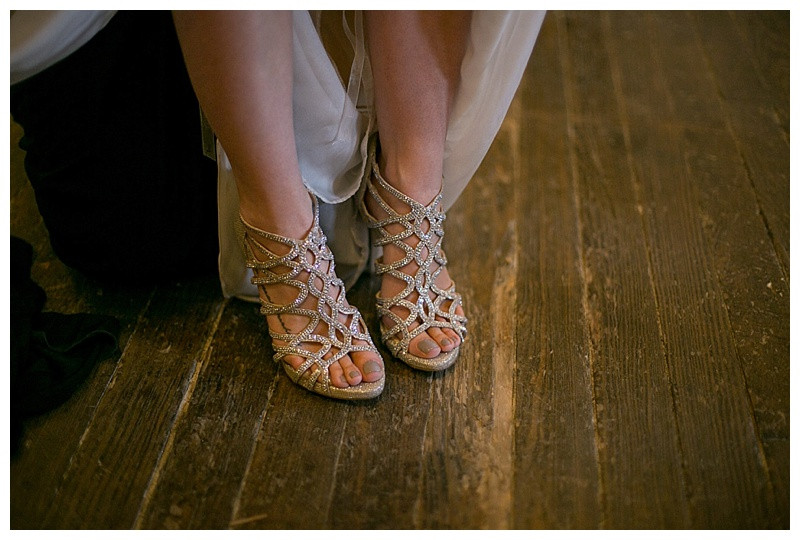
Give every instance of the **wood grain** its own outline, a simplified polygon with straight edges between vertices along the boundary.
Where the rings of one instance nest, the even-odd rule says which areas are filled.
[[[171,431],[172,443],[166,448],[151,482],[151,492],[146,495],[134,527],[149,529],[213,529],[226,528],[230,521],[243,477],[252,453],[252,445],[247,443],[257,436],[265,410],[274,389],[278,369],[272,358],[265,322],[256,305],[234,300],[226,305],[217,330],[207,350],[207,359],[202,363],[194,390],[185,402]]]
[[[28,424],[22,454],[10,463],[12,528],[270,529],[789,528],[789,23],[787,12],[549,12],[519,90],[497,138],[468,188],[447,215],[445,248],[469,318],[469,334],[456,366],[441,374],[423,374],[387,357],[385,394],[369,403],[344,403],[312,395],[292,384],[273,361],[265,323],[254,305],[222,299],[215,279],[137,289],[102,287],[65,267],[53,254],[22,167],[23,153],[11,146],[11,231],[30,241],[37,253],[32,275],[48,292],[48,310],[115,314],[122,321],[124,354],[118,363],[103,362],[68,404]],[[362,311],[374,337],[378,335],[373,296],[380,281],[365,275],[347,295]],[[325,34],[328,43],[344,44],[341,32]],[[348,55],[333,56],[344,71]]]
[[[373,275],[371,280],[365,276],[348,294],[350,301],[359,306],[383,356],[386,368],[387,383],[383,394],[376,402],[354,410],[349,418],[337,465],[336,483],[331,494],[335,508],[329,515],[329,527],[349,529],[409,529],[418,526],[420,489],[423,466],[423,444],[429,417],[433,381],[437,377],[413,370],[404,364],[391,358],[389,351],[380,344],[374,298],[381,282]],[[354,505],[347,501],[358,501]]]
[[[732,528],[746,527],[765,522],[769,497],[769,481],[739,358],[710,249],[698,213],[694,185],[687,173],[678,139],[668,125],[628,115],[625,110],[621,120],[630,137],[634,174],[640,187],[645,230],[650,246],[653,280],[666,353],[673,383],[673,397],[685,477],[690,500],[692,526]],[[652,62],[642,69],[668,66],[679,58],[685,63],[698,56],[698,50],[688,50],[683,54],[673,54],[661,46]],[[666,16],[659,25],[649,24],[650,35],[657,40],[662,32],[681,33],[688,27],[678,14],[675,21]],[[693,117],[694,107],[703,109],[710,127],[717,126],[712,114],[714,110],[694,100],[689,108],[676,98],[672,100],[674,110]],[[685,99],[690,87],[696,93],[703,89],[701,82],[670,76],[670,83],[681,91],[673,93]],[[654,93],[653,118],[663,118],[665,100]],[[668,42],[679,50],[692,47],[692,42],[674,38]],[[673,71],[684,74],[696,72],[685,64]],[[630,70],[620,68],[621,77],[630,76]],[[658,90],[665,85],[656,80],[652,87]],[[729,445],[730,440],[741,441],[736,445]]]
[[[777,54],[777,60],[762,70],[753,52],[737,55],[730,54],[731,50],[749,50],[730,14],[715,12],[699,12],[693,14],[686,23],[691,42],[699,42],[699,51],[706,64],[697,66],[709,74],[708,78],[719,95],[718,106],[723,112],[722,118],[735,143],[755,192],[760,212],[779,257],[786,279],[788,279],[789,257],[789,200],[786,194],[789,170],[788,137],[788,95],[784,92],[788,86],[789,70],[785,55]],[[786,39],[788,35],[788,12],[765,16],[769,23],[786,30],[774,32],[775,39]],[[761,13],[737,15],[740,24],[762,17]],[[788,50],[784,42],[782,49]]]
[[[236,528],[324,528],[328,526],[331,512],[337,511],[332,495],[336,481],[337,465],[347,433],[346,428],[351,414],[355,415],[369,405],[326,399],[302,390],[283,375],[278,378],[255,441],[254,449],[235,504],[230,526]]]
[[[789,76],[790,66],[789,49],[787,42],[789,38],[789,11],[777,11],[739,12],[733,11],[727,13],[741,42],[738,49],[747,56],[750,61],[749,65],[757,72],[761,82],[760,88],[768,94],[786,141],[789,137]],[[728,53],[720,48],[716,59],[723,60]],[[764,95],[758,98],[764,100]]]
[[[111,380],[96,407],[94,417],[56,488],[57,493],[41,524],[46,528],[128,528],[132,526],[154,469],[186,392],[192,388],[194,375],[202,366],[204,348],[217,323],[223,301],[214,282],[206,279],[177,286],[158,289],[136,328]]]
[[[602,528],[640,528],[646,525],[665,528],[686,526],[688,505],[682,476],[680,452],[672,401],[670,373],[663,346],[658,314],[659,307],[652,282],[647,240],[642,224],[640,195],[632,175],[631,165],[635,157],[630,155],[625,130],[619,119],[616,71],[605,47],[597,45],[608,41],[606,33],[588,17],[574,17],[565,37],[570,44],[565,60],[570,68],[579,63],[604,67],[589,78],[581,79],[581,71],[565,68],[565,86],[568,90],[567,118],[571,135],[570,153],[582,251],[581,259],[593,380],[593,395],[601,479]],[[611,96],[617,103],[595,112],[586,96],[598,93]],[[625,497],[610,496],[624,491]],[[578,79],[589,81],[584,88]],[[580,118],[572,112],[584,111]]]
[[[588,335],[582,298],[583,282],[580,259],[580,245],[568,147],[566,113],[557,19],[551,12],[546,18],[518,95],[523,111],[520,133],[518,170],[515,191],[518,240],[516,386],[515,409],[514,528],[594,529],[600,525],[600,493]]]
[[[737,349],[737,357],[742,366],[761,444],[765,448],[774,440],[788,440],[789,360],[788,306],[781,298],[789,293],[779,255],[772,248],[769,229],[761,217],[759,198],[750,179],[746,158],[739,153],[737,142],[729,130],[714,130],[693,126],[681,128],[685,120],[676,108],[674,137],[680,141],[691,184],[695,189],[701,220],[716,269],[717,279],[724,288],[724,301]],[[689,70],[703,70],[701,56],[670,55],[669,61],[658,61],[664,71],[661,82],[652,85],[656,88],[668,90],[669,94],[655,97],[675,102],[674,96],[684,90],[671,84],[674,69]],[[661,58],[667,43],[682,42],[671,31],[677,25],[661,25],[661,32],[654,32],[655,48]],[[775,486],[785,485],[788,478],[788,468],[770,466],[771,478],[776,497],[788,502],[788,493]],[[700,101],[708,111],[718,111],[723,118],[728,112],[728,107],[719,106],[719,94],[708,93]],[[779,516],[779,512],[772,515],[778,528],[788,526],[788,516]],[[786,508],[786,504],[777,504],[773,509]],[[675,61],[675,57],[684,59],[682,65]],[[732,26],[726,30],[736,33]]]
[[[449,260],[448,269],[463,296],[470,328],[491,329],[470,335],[461,347],[460,358],[453,368],[434,377],[424,444],[422,494],[417,512],[418,526],[424,528],[441,528],[457,522],[463,528],[506,528],[511,526],[511,484],[513,472],[513,382],[516,318],[515,307],[517,271],[517,220],[512,216],[516,152],[519,127],[515,122],[505,122],[488,153],[494,157],[478,170],[472,183],[448,214],[445,244]],[[469,231],[468,234],[453,234],[453,231]]]

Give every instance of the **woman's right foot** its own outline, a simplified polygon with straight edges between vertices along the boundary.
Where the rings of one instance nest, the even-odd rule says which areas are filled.
[[[343,283],[335,275],[333,258],[318,223],[316,200],[314,200],[314,220],[311,228],[303,239],[295,240],[265,232],[242,220],[243,244],[249,265],[254,271],[253,283],[257,285],[262,303],[262,313],[266,315],[276,359],[283,362],[285,369],[293,381],[316,393],[343,399],[360,399],[374,397],[382,391],[384,379],[383,361],[373,344],[360,313],[346,301]]]

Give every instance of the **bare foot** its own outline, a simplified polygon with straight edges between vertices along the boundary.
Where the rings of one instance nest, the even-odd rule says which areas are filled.
[[[409,344],[409,353],[422,358],[434,358],[443,352],[450,352],[461,344],[461,337],[452,329],[432,326],[413,338]],[[420,267],[418,261],[424,263],[429,257],[428,249],[423,246],[417,257],[409,257],[409,253],[399,246],[389,243],[383,247],[382,264],[390,265],[408,258],[408,262],[395,270],[413,278]],[[415,305],[419,297],[419,291],[404,280],[387,271],[382,277],[380,296],[385,299],[391,298],[407,290],[405,300]],[[408,214],[412,209],[409,205],[399,199],[375,181],[373,185],[383,200],[399,215]],[[429,268],[435,284],[440,290],[448,290],[453,284],[445,266],[432,258]],[[368,212],[376,219],[383,220],[391,215],[367,192],[365,201]],[[405,232],[407,228],[398,223],[386,224],[384,228],[391,236]],[[389,309],[404,321],[412,311],[401,305],[395,305]],[[419,245],[420,239],[415,233],[403,241],[409,248],[414,249]],[[431,232],[431,222],[423,217],[420,228],[425,235]],[[389,330],[397,324],[391,317],[384,315],[383,324]],[[450,310],[451,300],[444,300],[439,309],[446,313]],[[422,321],[418,316],[416,321],[409,325],[409,332],[418,327]],[[461,306],[457,305],[454,311],[463,318],[464,312]],[[436,301],[436,294],[432,289],[429,293],[430,299]],[[448,320],[438,315],[434,318],[442,323]],[[432,201],[426,200],[420,202],[427,205]],[[414,194],[405,194],[414,200]]]
[[[251,230],[255,227],[246,225],[246,240],[250,252],[259,262],[270,263],[264,267],[254,269],[254,281],[257,285],[262,302],[271,308],[266,318],[273,340],[273,347],[278,355],[284,354],[282,360],[295,369],[300,368],[307,359],[297,354],[286,354],[294,347],[314,354],[326,347],[323,358],[328,361],[335,358],[327,368],[332,386],[346,388],[380,380],[383,375],[383,361],[373,346],[358,310],[350,306],[346,299],[342,283],[335,276],[332,254],[322,239],[304,244],[300,241],[293,245],[272,237],[266,238]],[[313,362],[301,376],[301,381],[306,382],[317,376],[318,365]],[[313,274],[304,268],[313,268]],[[309,264],[305,267],[302,258]]]

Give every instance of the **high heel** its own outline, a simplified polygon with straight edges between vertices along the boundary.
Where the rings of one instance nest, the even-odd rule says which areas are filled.
[[[409,345],[412,339],[433,327],[448,328],[454,331],[463,343],[466,333],[466,317],[455,312],[461,303],[461,296],[456,292],[454,283],[444,289],[436,286],[436,279],[447,262],[441,243],[444,232],[442,226],[445,216],[441,208],[442,190],[426,207],[388,184],[381,175],[377,163],[374,138],[371,142],[368,156],[371,175],[365,182],[367,192],[388,216],[380,220],[371,215],[362,199],[361,210],[369,220],[369,227],[378,231],[378,236],[373,241],[373,245],[382,247],[391,244],[401,248],[406,254],[404,258],[391,264],[383,264],[382,259],[376,260],[376,272],[379,276],[387,273],[391,276],[406,283],[404,290],[392,297],[386,299],[377,294],[377,310],[380,317],[381,338],[393,355],[415,369],[426,371],[441,371],[452,365],[458,357],[460,346],[431,358],[420,357],[409,352]],[[373,183],[372,179],[384,190],[410,207],[408,214],[400,215],[383,199]],[[418,269],[413,276],[399,270],[411,262],[416,262]],[[391,309],[397,306],[404,308],[409,312],[408,317],[402,318]],[[390,234],[386,228],[392,225],[400,225],[405,230],[396,234]],[[416,247],[411,247],[405,240],[415,235],[420,240]],[[417,296],[415,303],[406,298],[416,290]],[[384,323],[386,317],[393,322],[389,328]],[[422,229],[426,220],[429,225],[427,232]],[[442,310],[442,305],[447,302],[449,306]],[[436,268],[431,270],[435,262]]]
[[[261,313],[268,316],[276,316],[283,327],[284,333],[269,331],[273,340],[274,360],[283,364],[283,368],[292,381],[312,392],[325,396],[345,400],[368,399],[378,396],[384,388],[385,372],[378,381],[361,383],[344,389],[331,385],[329,366],[352,352],[370,351],[379,356],[359,311],[347,304],[343,282],[335,275],[333,256],[326,243],[326,238],[319,225],[319,214],[317,199],[312,195],[314,217],[312,227],[304,239],[296,240],[257,229],[240,217],[240,235],[248,267],[253,269],[254,275],[251,280],[261,291]],[[275,304],[268,298],[267,285],[281,284],[298,288],[297,297],[289,304]],[[303,316],[309,320],[301,331],[293,332],[284,325],[283,315]],[[284,245],[290,250],[285,255],[277,255],[263,245],[259,238]],[[303,362],[297,369],[283,359],[288,355],[301,357]],[[310,297],[316,299],[316,309],[302,307],[303,302]],[[318,333],[320,325],[327,328],[326,332]],[[330,352],[330,358],[324,358]]]

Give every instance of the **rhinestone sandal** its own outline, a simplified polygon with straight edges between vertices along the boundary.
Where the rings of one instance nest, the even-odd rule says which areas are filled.
[[[372,351],[379,356],[359,311],[346,303],[344,284],[335,274],[333,256],[326,243],[326,238],[319,225],[318,201],[312,194],[314,216],[313,225],[304,239],[297,240],[270,233],[252,226],[239,216],[240,236],[246,259],[246,266],[255,272],[251,280],[261,291],[261,313],[268,316],[275,315],[283,327],[284,333],[270,331],[275,352],[273,359],[281,364],[292,381],[312,392],[328,397],[347,400],[366,399],[378,396],[384,388],[385,374],[378,381],[365,382],[345,388],[332,386],[328,367],[351,352]],[[299,292],[291,303],[284,305],[272,303],[267,292],[267,285],[280,284],[295,287]],[[291,332],[285,325],[282,315],[305,316],[309,321],[300,332]],[[290,251],[284,255],[277,255],[262,245],[258,237],[288,246]],[[302,364],[296,369],[283,360],[288,354],[303,358]],[[317,300],[316,310],[302,307],[303,302],[311,296]],[[319,325],[327,327],[327,332],[317,333]],[[330,358],[324,358],[330,352]]]
[[[409,345],[412,339],[432,327],[449,328],[457,334],[463,343],[466,333],[466,318],[455,311],[461,303],[461,296],[455,292],[455,283],[443,289],[436,285],[436,278],[448,262],[441,245],[445,215],[441,208],[442,192],[438,194],[430,204],[424,206],[391,186],[381,176],[375,156],[375,142],[370,147],[369,162],[371,166],[371,176],[381,188],[411,208],[409,213],[401,216],[382,198],[370,179],[365,180],[366,190],[388,216],[383,219],[376,219],[370,214],[362,199],[361,210],[369,220],[369,227],[378,231],[377,238],[373,238],[373,245],[382,247],[391,244],[399,247],[407,254],[404,258],[391,264],[383,264],[381,259],[376,260],[376,272],[379,276],[386,273],[406,283],[404,290],[389,299],[377,295],[377,311],[380,318],[381,338],[393,355],[415,369],[426,371],[441,371],[452,365],[458,357],[460,346],[448,352],[443,351],[435,358],[423,358],[409,352]],[[399,270],[413,261],[419,266],[414,276],[407,274]],[[393,224],[401,225],[405,230],[396,234],[390,234],[385,227]],[[403,319],[391,310],[396,306],[401,306],[410,313]],[[413,248],[404,241],[415,235],[419,240],[417,246]],[[416,303],[406,299],[414,290],[418,293]],[[383,321],[385,317],[392,321],[392,326],[387,328]],[[430,225],[427,233],[422,229],[425,221]],[[449,305],[444,312],[441,307],[447,301]],[[430,270],[435,262],[436,270]]]

